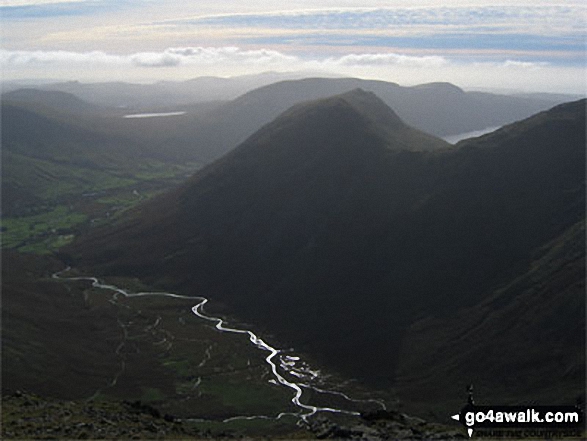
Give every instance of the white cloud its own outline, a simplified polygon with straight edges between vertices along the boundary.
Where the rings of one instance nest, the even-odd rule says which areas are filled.
[[[535,70],[549,65],[549,63],[545,62],[527,62],[515,60],[507,60],[503,63],[503,67],[507,68],[511,67],[516,68],[527,69],[531,69]]]
[[[181,65],[206,66],[222,63],[227,64],[240,64],[240,63],[269,65],[287,62],[296,61],[295,57],[285,55],[277,51],[264,49],[258,50],[242,50],[236,47],[223,47],[219,48],[201,47],[185,47],[183,48],[171,48],[167,49],[162,52],[143,52],[134,54],[127,57],[133,65],[144,67],[172,67]]]
[[[81,52],[59,51],[16,51],[0,50],[0,61],[5,68],[15,68],[26,65],[32,66],[36,65],[40,66],[52,64],[101,64],[105,69],[110,65],[119,65],[123,64],[141,67],[175,67],[181,65],[194,65],[203,66],[221,63],[236,64],[246,64],[264,66],[273,64],[291,67],[297,63],[333,68],[340,67],[365,66],[402,66],[428,68],[442,66],[448,64],[448,60],[439,56],[410,56],[392,53],[351,54],[338,57],[330,57],[325,59],[313,58],[303,58],[268,49],[244,50],[237,47],[182,47],[166,49],[160,52],[141,52],[125,55],[113,55],[101,51]],[[507,61],[511,64],[515,61]]]
[[[248,50],[232,46],[220,47],[175,47],[156,52],[139,52],[123,55],[111,54],[100,51],[84,52],[54,51],[16,51],[0,50],[0,62],[5,80],[15,79],[40,78],[59,80],[152,82],[164,79],[179,80],[208,75],[217,76],[230,76],[259,73],[270,70],[284,72],[303,71],[392,81],[404,85],[411,85],[439,81],[448,81],[464,88],[503,88],[532,91],[585,93],[585,66],[559,66],[542,62],[531,62],[512,58],[505,60],[489,62],[467,61],[438,56],[416,56],[393,53],[348,53],[328,57],[291,55],[280,51],[265,49]]]
[[[178,17],[171,19],[154,22],[176,28],[211,26],[229,29],[234,28],[300,30],[327,30],[332,29],[354,31],[358,29],[367,30],[412,30],[415,36],[426,28],[434,29],[435,33],[443,33],[445,28],[450,32],[460,29],[467,32],[482,33],[488,30],[515,33],[533,32],[542,35],[565,33],[582,35],[587,9],[584,5],[567,4],[563,5],[549,4],[526,6],[519,3],[503,6],[488,4],[475,6],[457,5],[436,2],[426,7],[413,3],[405,3],[399,7],[387,7],[370,8],[364,7],[314,8],[245,13],[241,12]]]
[[[427,68],[439,67],[447,64],[449,62],[444,57],[438,56],[410,56],[392,53],[373,53],[371,54],[353,54],[347,55],[337,58],[330,58],[325,62],[341,66],[380,66],[384,65],[393,66],[407,66]]]
[[[16,68],[24,66],[32,66],[63,65],[68,63],[81,64],[93,64],[110,65],[125,63],[125,56],[107,54],[101,51],[82,52],[58,51],[12,51],[0,49],[0,63],[5,69]]]
[[[252,50],[243,50],[237,47],[182,47],[178,48],[169,48],[159,52],[141,52],[125,55],[113,55],[100,51],[82,52],[60,51],[18,51],[0,50],[0,63],[7,70],[25,67],[43,67],[60,65],[64,67],[68,65],[101,65],[105,70],[109,67],[122,65],[146,68],[153,67],[163,67],[194,66],[203,67],[222,63],[226,65],[240,65],[244,64],[269,66],[301,61],[296,57],[287,55],[277,51],[264,49]]]
[[[148,52],[144,52],[142,53],[138,53],[131,56],[129,58],[132,64],[141,67],[171,67],[178,66],[181,62],[181,56],[176,55],[166,52],[162,53]]]

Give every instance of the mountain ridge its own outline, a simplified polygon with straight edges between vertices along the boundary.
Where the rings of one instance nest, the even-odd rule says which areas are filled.
[[[203,294],[225,312],[238,315],[316,355],[320,361],[380,387],[391,387],[401,364],[398,354],[413,323],[426,317],[441,320],[462,309],[472,307],[528,270],[535,251],[584,218],[585,100],[557,107],[487,135],[446,148],[405,150],[371,119],[339,96],[295,107],[257,132],[229,154],[204,169],[179,188],[130,212],[113,227],[95,230],[66,251],[76,264],[104,275],[128,275],[144,279],[147,283],[191,295]],[[408,143],[421,141],[418,131],[401,127],[389,128]],[[507,339],[484,344],[508,346]],[[372,99],[366,92],[354,92],[362,99]],[[530,387],[545,388],[539,378]]]
[[[94,104],[82,99],[71,93],[56,91],[49,91],[31,88],[23,88],[1,94],[2,103],[9,103],[16,105],[29,107],[34,106],[41,109],[45,112],[59,113],[96,114],[100,114],[107,110],[102,106]]]
[[[105,118],[100,121],[113,135],[139,134],[141,141],[153,151],[169,150],[185,159],[206,163],[217,159],[238,145],[260,128],[297,103],[340,94],[359,87],[374,92],[409,125],[434,136],[448,136],[498,126],[525,118],[552,105],[550,100],[527,97],[516,97],[476,92],[466,92],[454,85],[445,83],[433,83],[409,87],[382,81],[351,78],[303,78],[305,79],[277,81],[242,94],[230,101],[191,104],[184,99],[192,93],[187,89],[181,99],[173,101],[170,97],[175,96],[164,91],[157,92],[164,100],[152,105],[139,105],[135,110],[146,112],[159,112],[186,111],[185,115],[167,118],[167,122],[141,119],[118,121],[125,112],[124,108],[108,108],[109,116],[118,115],[118,118]],[[142,94],[150,90],[148,85],[139,85],[124,92],[116,93],[117,84],[113,83],[108,91],[117,99],[128,95],[128,99],[140,101]],[[92,85],[72,84],[66,91],[73,92],[80,87],[88,87],[88,92],[77,96],[92,100]],[[188,82],[181,86],[193,90],[196,83]],[[158,87],[167,88],[166,83]]]
[[[239,144],[261,127],[295,104],[340,94],[356,88],[374,92],[409,125],[434,136],[444,136],[464,133],[513,122],[553,106],[551,102],[532,99],[463,91],[455,86],[441,83],[410,87],[382,81],[351,78],[305,78],[298,80],[289,80],[273,83],[250,91],[229,102],[224,103],[201,118],[188,121],[168,142],[181,144],[191,142],[207,161],[215,160]]]

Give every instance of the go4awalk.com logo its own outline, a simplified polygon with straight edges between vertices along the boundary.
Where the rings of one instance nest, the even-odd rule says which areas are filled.
[[[557,437],[581,436],[585,429],[584,411],[580,406],[505,406],[487,405],[479,406],[474,404],[472,397],[472,386],[469,392],[468,404],[462,408],[460,412],[450,417],[465,426],[471,438],[476,430],[479,436],[501,437]]]

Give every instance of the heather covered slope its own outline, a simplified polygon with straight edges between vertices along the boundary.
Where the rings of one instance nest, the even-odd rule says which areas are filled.
[[[358,90],[347,94],[294,107],[220,160],[202,170],[180,188],[131,211],[114,226],[95,230],[68,250],[75,263],[107,275],[129,275],[188,294],[209,296],[226,310],[275,333],[298,348],[312,352],[324,362],[371,383],[388,386],[421,355],[419,347],[403,361],[406,341],[418,341],[413,325],[423,319],[445,321],[464,308],[474,308],[494,292],[527,273],[539,250],[585,218],[585,100],[559,106],[487,136],[451,147],[406,126],[374,96]],[[508,346],[508,322],[503,322],[503,330],[485,334],[481,347],[503,348]],[[524,387],[538,391],[551,388],[553,379],[520,374]],[[564,346],[572,331],[565,330],[555,338]],[[429,373],[423,366],[412,375],[424,377]],[[535,350],[548,351],[550,343]],[[520,372],[533,367],[520,364]]]

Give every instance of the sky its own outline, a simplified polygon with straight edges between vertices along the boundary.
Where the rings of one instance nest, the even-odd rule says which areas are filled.
[[[201,76],[236,76],[270,71],[281,72],[303,71],[311,75],[349,76],[390,81],[405,85],[447,81],[467,89],[551,92],[585,94],[587,90],[587,6],[581,1],[520,0],[504,2],[485,0],[337,0],[300,0],[293,2],[250,0],[173,0],[1,0],[0,5],[0,61],[2,80],[36,80],[98,82],[104,81],[153,82],[164,80],[184,80]]]

